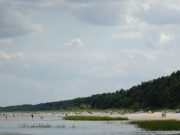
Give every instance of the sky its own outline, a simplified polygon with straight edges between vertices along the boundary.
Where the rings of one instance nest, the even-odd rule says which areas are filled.
[[[114,92],[121,89],[127,90],[133,86],[162,76],[166,76],[180,69],[180,0],[87,0],[0,0],[0,107],[13,105],[34,104],[72,99],[79,97],[84,97],[107,92]]]

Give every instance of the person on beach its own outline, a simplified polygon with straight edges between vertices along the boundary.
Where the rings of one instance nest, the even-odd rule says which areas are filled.
[[[162,113],[162,117],[166,117],[166,113],[163,109]]]
[[[164,117],[164,110],[162,110],[162,117]]]

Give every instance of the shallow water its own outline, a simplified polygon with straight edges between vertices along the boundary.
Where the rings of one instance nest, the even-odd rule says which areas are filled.
[[[8,117],[7,121],[4,116],[0,116],[0,135],[165,135],[180,134],[180,131],[143,131],[142,129],[138,128],[134,125],[127,124],[127,121],[70,121],[64,120],[60,117],[58,117],[44,116],[42,120],[39,116],[35,116],[32,121],[31,116],[15,116],[17,117],[8,116]]]

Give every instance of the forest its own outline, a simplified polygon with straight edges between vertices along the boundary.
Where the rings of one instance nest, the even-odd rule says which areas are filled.
[[[0,112],[24,111],[43,111],[58,110],[56,111],[64,110],[68,110],[72,111],[78,109],[78,108],[83,109],[100,109],[121,108],[130,108],[136,110],[140,109],[141,108],[166,108],[173,109],[180,108],[180,71],[176,71],[178,72],[174,72],[169,76],[165,76],[152,80],[146,82],[142,82],[142,83],[136,86],[131,87],[131,88],[126,90],[122,89],[116,91],[112,93],[106,93],[98,94],[87,97],[83,97],[70,100],[58,101],[56,102],[42,103],[34,105],[20,105],[14,106],[0,107]]]

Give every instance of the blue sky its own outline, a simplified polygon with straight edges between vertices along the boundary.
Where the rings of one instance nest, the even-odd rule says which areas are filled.
[[[173,71],[179,70],[180,66],[180,1],[164,0],[93,0],[0,0],[0,94],[0,106],[27,104],[36,104],[44,102],[50,102],[89,96],[93,94],[97,94],[107,92],[113,92],[122,88],[127,89],[144,81],[147,81],[162,76],[170,75]]]

